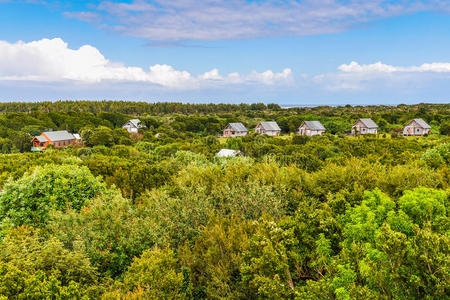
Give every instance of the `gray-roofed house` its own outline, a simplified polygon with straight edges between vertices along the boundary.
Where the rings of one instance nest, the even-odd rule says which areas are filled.
[[[140,128],[144,128],[145,126],[146,125],[142,125],[140,120],[138,119],[132,119],[130,120],[121,127],[125,129],[129,132],[132,133],[137,133]]]
[[[352,127],[352,134],[377,134],[378,126],[372,119],[368,118],[362,118],[355,122],[353,126]]]
[[[314,135],[320,135],[324,133],[326,129],[325,128],[320,121],[304,121],[298,130],[299,135],[313,136]]]
[[[239,150],[225,149],[221,149],[216,155],[216,157],[232,157],[241,156],[244,154]]]
[[[244,136],[248,134],[248,129],[241,123],[229,123],[225,128],[223,131],[224,138],[225,137],[229,137]]]
[[[427,134],[429,134],[431,127],[430,125],[426,123],[423,119],[419,118],[417,118],[412,120],[404,127],[403,131],[403,135],[410,136],[419,136]]]
[[[69,145],[75,142],[76,140],[75,136],[67,131],[63,130],[61,131],[52,131],[44,132],[39,136],[35,136],[32,141],[33,147],[37,151],[44,149],[50,144],[54,145],[56,147],[64,147]]]
[[[259,122],[255,128],[255,133],[264,134],[271,136],[279,136],[281,132],[281,130],[277,123],[272,121],[270,122]]]

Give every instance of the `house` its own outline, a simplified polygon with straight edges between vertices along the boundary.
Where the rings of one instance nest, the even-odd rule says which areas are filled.
[[[299,135],[313,136],[314,135],[320,135],[324,133],[326,129],[325,128],[321,123],[320,121],[304,121],[298,130]]]
[[[122,128],[126,129],[129,133],[137,133],[140,128],[144,128],[145,126],[146,125],[142,125],[140,120],[138,119],[132,119],[127,122],[127,123],[122,126]]]
[[[60,131],[54,131],[44,132],[39,136],[35,136],[32,141],[33,147],[32,151],[40,151],[46,148],[50,143],[56,147],[64,147],[74,143],[76,141],[76,137],[72,134],[65,130]]]
[[[216,155],[216,157],[232,157],[241,156],[244,154],[239,150],[225,149],[221,149]]]
[[[429,133],[431,128],[431,126],[424,121],[424,120],[420,118],[417,118],[412,120],[404,127],[403,131],[403,135],[410,136],[421,136]]]
[[[271,136],[279,136],[281,132],[281,130],[277,123],[272,121],[272,122],[259,122],[255,128],[255,132],[261,134],[265,134]]]
[[[362,118],[355,122],[353,126],[352,127],[352,134],[377,134],[378,126],[372,119],[368,118]]]
[[[229,137],[244,136],[248,134],[248,129],[241,123],[229,123],[225,128],[223,131],[223,136],[225,137]]]

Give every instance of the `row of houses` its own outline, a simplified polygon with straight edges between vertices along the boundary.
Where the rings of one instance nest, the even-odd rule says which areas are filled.
[[[35,136],[32,141],[33,147],[32,151],[40,151],[44,149],[51,143],[55,147],[64,147],[75,143],[81,139],[79,135],[70,133],[65,130],[61,131],[50,131],[44,132],[39,136]],[[420,136],[429,133],[431,128],[423,119],[413,119],[403,128],[403,134],[407,136]],[[351,129],[352,134],[377,134],[378,126],[374,121],[369,118],[362,118],[355,122]],[[298,129],[298,134],[307,136],[320,135],[327,131],[320,121],[304,121]],[[276,122],[270,122],[261,122],[256,125],[254,132],[259,134],[263,134],[271,136],[280,136],[281,130]],[[235,137],[248,135],[249,130],[241,123],[229,123],[223,131],[223,137]],[[139,119],[131,119],[122,127],[131,133],[137,133],[139,129],[144,128]]]
[[[403,129],[403,135],[408,136],[419,136],[427,134],[430,132],[431,128],[423,119],[418,118],[410,121]],[[371,118],[361,118],[354,123],[351,128],[351,132],[353,135],[360,134],[378,134],[378,126]],[[313,121],[304,121],[299,127],[297,133],[300,135],[311,136],[324,134],[326,130],[320,121],[315,120]],[[256,125],[254,132],[260,134],[265,134],[271,136],[277,136],[281,134],[281,130],[276,122],[261,122]],[[241,123],[229,123],[223,131],[223,137],[235,137],[248,135],[249,130]]]

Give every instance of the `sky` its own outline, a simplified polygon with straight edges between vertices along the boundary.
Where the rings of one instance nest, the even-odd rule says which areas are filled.
[[[450,1],[438,0],[370,0],[305,0],[144,0],[126,1],[0,0],[0,101],[89,100],[171,101],[197,103],[246,103],[261,102],[288,105],[362,105],[379,104],[450,103]]]

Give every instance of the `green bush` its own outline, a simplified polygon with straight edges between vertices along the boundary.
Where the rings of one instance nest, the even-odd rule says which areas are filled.
[[[87,167],[82,167],[74,165],[47,165],[43,167],[36,167],[32,173],[27,173],[21,178],[16,181],[11,181],[5,185],[3,190],[0,195],[0,216],[2,222],[6,222],[12,225],[21,225],[25,224],[39,226],[47,222],[49,217],[49,213],[52,209],[61,210],[73,209],[79,210],[85,205],[86,201],[96,196],[107,192],[106,186],[97,178],[93,176]]]

